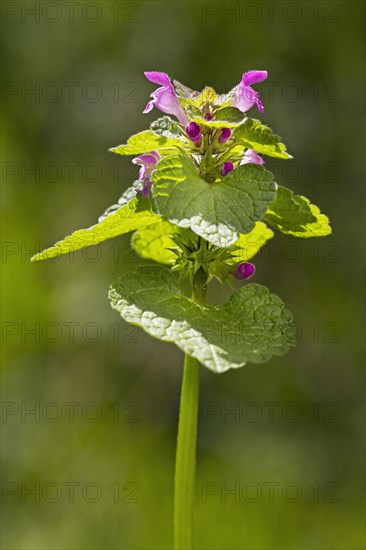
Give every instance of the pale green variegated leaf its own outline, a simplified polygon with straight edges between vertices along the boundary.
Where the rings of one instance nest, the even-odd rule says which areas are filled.
[[[179,227],[167,221],[163,221],[150,225],[135,232],[132,237],[131,244],[136,253],[143,258],[153,260],[159,263],[169,265],[176,259],[176,255],[169,249],[176,248],[177,246],[170,236],[175,234],[181,231]]]
[[[331,233],[331,229],[328,217],[320,212],[319,208],[311,203],[306,197],[296,195],[289,189],[279,186],[276,199],[270,206],[264,218],[268,224],[286,234],[304,238],[327,236]]]
[[[240,166],[219,181],[209,183],[201,178],[198,169],[192,161],[183,155],[171,155],[160,161],[152,176],[154,182],[153,193],[159,213],[173,223],[186,228],[190,228],[198,235],[217,246],[224,247],[231,245],[238,239],[240,233],[248,233],[253,229],[255,222],[261,219],[276,196],[276,185],[273,180],[273,175],[262,167],[257,165],[251,164]]]
[[[119,145],[108,150],[119,155],[137,155],[152,152],[150,151],[158,150],[162,156],[169,154],[177,150],[175,148],[183,148],[184,143],[181,139],[168,137],[163,135],[159,135],[150,130],[147,130],[131,136],[128,140],[127,144]]]
[[[166,268],[158,266],[139,267],[136,273],[127,273],[112,285],[109,294],[112,307],[119,312],[124,320],[134,325],[140,326],[152,336],[161,340],[174,343],[184,352],[198,359],[204,366],[217,373],[244,366],[247,362],[260,363],[266,361],[273,355],[283,355],[296,343],[294,326],[291,315],[277,296],[269,293],[266,287],[256,284],[246,285],[232,295],[230,300],[224,307],[216,307],[208,305],[201,306],[181,294],[174,277]]]
[[[174,79],[173,84],[177,96],[181,105],[190,119],[192,114],[200,115],[200,112],[199,108],[196,104],[196,98],[201,94],[197,91],[193,90]]]
[[[159,135],[169,138],[178,138],[184,136],[184,134],[181,128],[171,117],[167,116],[162,116],[164,117],[159,118],[151,123],[150,127],[153,132]]]
[[[281,139],[278,135],[274,134],[270,128],[264,125],[260,121],[253,119],[248,119],[243,123],[235,128],[233,138],[237,144],[239,144],[254,150],[259,153],[269,156],[279,158],[288,159],[293,157],[286,152],[286,146],[281,141]]]
[[[240,234],[238,241],[226,250],[231,253],[227,262],[229,264],[234,264],[247,261],[255,256],[266,242],[274,236],[273,231],[267,227],[262,221],[256,223],[254,228],[250,233],[244,234]]]
[[[176,93],[179,98],[189,99],[190,98],[194,98],[198,96],[199,92],[194,90],[183,84],[177,80],[173,80],[173,85]]]
[[[137,197],[106,217],[99,223],[86,229],[82,229],[75,232],[58,242],[53,246],[32,257],[30,261],[38,261],[52,258],[60,255],[69,253],[90,246],[95,245],[106,240],[135,230],[150,224],[158,222],[161,218],[157,215],[151,212],[147,207],[148,203],[147,199]]]
[[[230,91],[225,94],[221,94],[218,98],[217,103],[223,107],[229,106],[231,105],[236,94],[238,89],[238,85],[234,86]]]

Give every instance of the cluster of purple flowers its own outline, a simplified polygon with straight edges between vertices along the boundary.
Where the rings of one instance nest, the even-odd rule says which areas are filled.
[[[164,113],[175,116],[183,127],[187,136],[191,142],[199,145],[203,137],[202,127],[196,121],[190,121],[189,117],[179,101],[173,85],[168,75],[161,72],[145,72],[146,79],[160,86],[151,95],[151,99],[146,106],[143,112],[148,113],[155,107]],[[252,70],[244,73],[240,82],[236,87],[230,104],[245,114],[252,106],[256,105],[259,112],[265,112],[259,93],[253,89],[251,85],[264,81],[267,77],[267,71]],[[149,196],[152,186],[151,175],[161,157],[158,151],[153,151],[135,158],[132,162],[140,165],[139,180],[143,185],[141,193],[144,197]],[[255,269],[253,264],[245,262],[238,265],[233,275],[238,279],[245,279],[254,275]],[[251,149],[247,149],[244,154],[239,164],[241,165],[251,163],[262,165],[266,163],[261,156]],[[217,141],[221,146],[229,141],[232,135],[231,128],[223,127],[220,131]],[[226,161],[221,164],[221,175],[225,176],[235,169],[234,162]],[[208,121],[213,119],[212,114],[208,112],[203,116]]]

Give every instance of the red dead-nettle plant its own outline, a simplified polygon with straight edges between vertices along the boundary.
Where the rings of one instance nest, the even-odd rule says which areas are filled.
[[[249,71],[243,75],[241,82],[226,95],[218,95],[210,86],[197,93],[160,72],[145,72],[147,79],[161,87],[152,93],[144,112],[149,112],[155,106],[166,115],[151,124],[150,129],[131,136],[127,143],[111,149],[115,154],[136,156],[132,162],[140,166],[138,178],[91,228],[77,231],[48,249],[33,257],[33,261],[51,258],[133,231],[131,245],[138,255],[155,263],[123,275],[110,288],[109,297],[112,307],[128,322],[138,326],[154,337],[167,342],[174,342],[185,354],[178,434],[175,480],[175,548],[193,548],[193,519],[199,363],[216,373],[243,366],[248,362],[261,363],[276,355],[285,354],[296,342],[292,317],[279,298],[261,284],[244,284],[223,307],[205,305],[206,288],[211,279],[216,278],[223,284],[231,284],[233,278],[245,280],[255,275],[255,267],[249,261],[273,235],[273,228],[291,236],[303,238],[326,236],[331,232],[327,217],[305,197],[296,195],[289,189],[276,183],[271,172],[264,168],[265,160],[261,155],[285,159],[291,158],[280,138],[269,128],[246,114],[251,107],[264,111],[259,93],[251,86],[266,79],[267,71]],[[191,282],[191,298],[181,291],[182,280]]]

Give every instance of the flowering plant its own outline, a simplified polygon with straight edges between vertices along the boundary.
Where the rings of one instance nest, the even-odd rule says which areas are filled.
[[[109,298],[112,306],[127,322],[140,326],[149,334],[161,340],[175,343],[185,354],[185,361],[178,434],[175,486],[175,548],[191,548],[193,544],[193,508],[199,364],[217,373],[244,366],[248,362],[261,363],[276,355],[283,355],[296,343],[294,326],[291,315],[279,298],[262,285],[249,283],[233,293],[228,303],[220,308],[204,304],[207,285],[212,278],[231,285],[233,278],[244,280],[254,276],[255,266],[249,261],[274,234],[273,229],[291,236],[303,238],[326,236],[331,232],[328,220],[309,200],[276,183],[271,172],[265,168],[265,156],[287,159],[291,158],[280,138],[268,127],[246,114],[254,105],[259,112],[265,112],[260,95],[252,86],[266,79],[267,71],[249,71],[244,74],[240,83],[227,94],[219,95],[210,86],[197,93],[161,72],[145,72],[147,79],[158,85],[144,111],[148,114],[154,107],[166,114],[151,124],[150,129],[131,136],[126,144],[111,148],[112,153],[135,156],[132,162],[140,166],[138,179],[122,195],[117,204],[109,208],[92,227],[78,231],[33,257],[33,262],[54,257],[133,231],[131,245],[139,256],[162,265],[147,265],[124,275],[110,287]],[[192,297],[187,297],[180,288],[183,280],[191,281]]]

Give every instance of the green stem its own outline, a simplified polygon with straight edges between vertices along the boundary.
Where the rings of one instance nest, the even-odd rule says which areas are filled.
[[[195,481],[196,449],[198,405],[199,383],[199,364],[198,360],[186,354],[185,359],[181,398],[176,456],[175,477],[174,522],[174,530],[175,550],[193,550],[193,544]]]
[[[200,365],[198,360],[186,354],[185,358],[179,417],[175,472],[174,513],[174,538],[175,550],[193,550],[195,485],[196,451],[199,383],[199,371]],[[200,271],[196,274],[193,284],[193,299],[199,303],[203,303],[205,294],[205,279]]]

